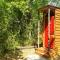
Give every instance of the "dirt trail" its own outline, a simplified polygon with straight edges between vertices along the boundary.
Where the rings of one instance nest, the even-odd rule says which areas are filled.
[[[27,55],[34,54],[35,53],[35,49],[33,48],[25,48],[27,49],[22,49],[23,55],[23,57],[26,57]]]

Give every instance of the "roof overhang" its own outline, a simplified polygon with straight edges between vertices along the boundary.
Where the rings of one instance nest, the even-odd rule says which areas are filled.
[[[60,9],[60,7],[52,6],[53,5],[48,5],[46,6],[45,6],[41,8],[38,9],[38,11],[42,11],[40,12],[47,11],[49,9],[53,10],[58,9]]]

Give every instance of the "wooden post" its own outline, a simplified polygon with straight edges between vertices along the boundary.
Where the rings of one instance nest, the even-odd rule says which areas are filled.
[[[40,33],[39,35],[40,29],[40,21],[38,21],[38,49],[39,47],[39,42],[40,36],[39,38]]]
[[[50,50],[50,7],[48,10],[48,50]]]
[[[38,47],[39,49],[39,45],[40,35],[40,15],[39,17],[40,13],[39,15],[40,12],[38,10],[38,20],[39,18],[38,23]]]

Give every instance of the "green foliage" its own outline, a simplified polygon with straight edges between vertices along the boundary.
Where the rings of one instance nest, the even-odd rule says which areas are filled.
[[[48,0],[0,0],[0,54],[4,54],[8,52],[10,50],[14,50],[18,47],[17,46],[21,45],[20,46],[24,45],[22,46],[29,44],[33,44],[35,40],[37,43],[37,27],[38,23],[37,25],[38,21],[38,14],[37,10],[38,8],[43,6],[46,5],[47,1]]]

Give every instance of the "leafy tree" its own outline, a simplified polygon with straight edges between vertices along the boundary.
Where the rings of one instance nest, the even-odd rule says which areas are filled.
[[[0,0],[0,54],[4,54],[8,52],[7,51],[13,50],[14,51],[17,47],[18,46],[22,46],[23,44],[23,46],[27,44],[33,44],[33,41],[37,41],[37,26],[38,28],[37,24],[39,19],[38,18],[38,14],[37,10],[38,8],[43,6],[47,4],[48,0]]]

